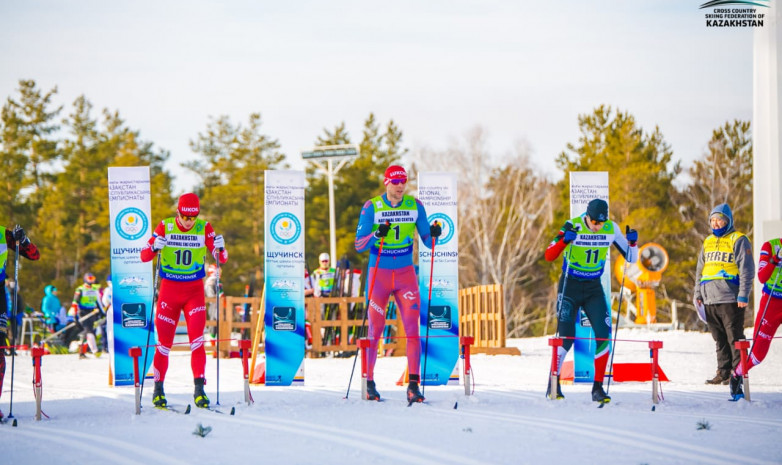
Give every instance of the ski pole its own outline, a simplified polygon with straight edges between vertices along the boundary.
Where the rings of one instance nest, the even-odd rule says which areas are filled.
[[[429,332],[430,326],[430,320],[431,310],[430,310],[432,291],[434,258],[436,242],[437,237],[432,237],[431,257],[430,266],[430,273],[427,308],[426,331],[424,361],[423,371],[421,376],[422,396],[425,394],[425,384],[428,353]],[[435,225],[439,226],[436,220]]]
[[[368,313],[375,282],[382,252],[385,236],[380,238],[380,242],[378,248],[377,260],[373,270],[372,277],[369,288],[367,301],[361,327],[360,333],[363,334],[364,327],[366,323]],[[345,399],[349,399],[348,398],[358,356],[358,349],[355,355],[347,389]],[[390,225],[390,221],[386,221],[386,225]]]
[[[12,314],[13,322],[16,322],[18,307],[18,289],[19,285],[18,280],[19,256],[19,243],[18,239],[15,243],[15,254],[14,277],[13,310]],[[16,347],[15,341],[16,337],[16,329],[12,332],[11,355],[12,364],[11,375],[11,387],[9,411],[8,419],[13,419],[13,404],[14,382],[15,361]]]
[[[559,318],[563,302],[565,298],[565,294],[569,272],[573,242],[571,242],[566,253],[565,264],[565,269],[563,273],[563,278],[562,290],[558,297],[556,314],[557,318],[557,328],[555,334],[555,338],[559,338]],[[558,374],[559,360],[556,367],[558,372],[550,371],[549,378],[549,383],[550,387],[549,392],[556,393],[556,386]],[[576,225],[575,231],[578,232],[580,229],[580,225]],[[554,369],[553,365],[550,370]]]
[[[216,374],[217,378],[216,383],[216,405],[220,405],[219,398],[220,365],[220,295],[221,287],[220,285],[221,269],[219,261],[219,255],[222,251],[222,248],[218,250],[218,255],[215,260],[217,268],[216,277],[216,311],[217,309],[216,324],[217,337],[216,346],[217,357],[216,368]]]
[[[619,300],[616,318],[616,322],[613,337],[611,344],[611,354],[609,366],[609,371],[611,375],[608,379],[606,390],[606,394],[608,394],[613,376],[613,362],[615,353],[617,336],[623,298],[624,285],[627,272],[627,266],[630,258],[628,253],[628,256],[625,260],[623,271],[622,282],[620,287]],[[629,225],[626,225],[626,234],[629,233],[630,229]],[[629,253],[630,248],[628,243],[628,251]]]
[[[153,282],[153,297],[151,313],[148,329],[147,341],[144,349],[145,353],[144,358],[144,363],[141,368],[141,384],[139,394],[139,398],[142,398],[144,383],[146,376],[146,366],[149,349],[150,336],[153,328],[158,290],[158,280],[161,263],[161,259],[159,255],[156,259],[156,267]]]
[[[750,349],[749,354],[751,355],[754,348],[755,343],[757,339],[757,333],[764,318],[770,302],[772,298],[773,289],[776,288],[778,283],[780,274],[782,274],[782,265],[775,265],[780,266],[780,270],[778,270],[775,279],[773,287],[769,291],[768,297],[762,313],[758,321],[759,323],[757,329],[753,333],[753,337],[752,346]]]

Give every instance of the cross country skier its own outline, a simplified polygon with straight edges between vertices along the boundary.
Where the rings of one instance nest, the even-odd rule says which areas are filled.
[[[747,372],[753,367],[759,365],[767,355],[773,338],[782,321],[782,239],[776,238],[762,244],[758,266],[758,280],[763,284],[761,300],[753,331],[753,344],[747,362]],[[737,400],[744,397],[742,382],[744,373],[740,362],[733,371],[730,381],[730,392],[733,399]]]
[[[205,274],[204,265],[207,251],[222,264],[227,261],[228,255],[222,235],[216,235],[210,223],[197,218],[200,212],[199,197],[193,193],[187,193],[178,198],[178,216],[164,219],[156,228],[148,243],[141,251],[141,261],[150,262],[160,251],[160,288],[158,293],[155,323],[159,337],[153,362],[155,381],[153,396],[153,405],[164,408],[167,404],[163,388],[169,361],[169,356],[180,314],[184,311],[191,351],[191,367],[194,378],[194,399],[197,407],[208,408],[210,402],[204,391],[206,358],[204,344],[204,333],[206,313],[203,278]]]
[[[19,245],[19,254],[30,260],[37,261],[40,257],[38,249],[30,240],[26,235],[24,229],[17,225],[13,230],[9,230],[0,225],[0,342],[0,363],[0,395],[2,395],[3,381],[6,369],[5,352],[5,347],[8,346],[7,337],[7,309],[9,306],[6,300],[5,283],[8,272],[7,267],[8,250],[16,250],[17,241]],[[0,410],[0,419],[3,418],[3,414]],[[12,275],[15,271],[11,268]],[[24,309],[16,309],[21,312]],[[11,346],[10,351],[15,350]]]
[[[420,377],[420,358],[421,346],[419,337],[420,301],[418,282],[413,262],[414,235],[416,230],[427,247],[431,247],[431,237],[439,237],[441,233],[440,225],[429,226],[424,206],[412,196],[404,194],[408,175],[402,166],[391,165],[386,169],[384,180],[386,192],[367,201],[362,208],[356,232],[355,247],[359,253],[370,250],[368,289],[374,282],[374,288],[366,291],[372,295],[368,307],[369,332],[367,400],[380,400],[373,377],[379,341],[385,326],[385,313],[388,300],[392,292],[399,308],[407,339],[407,361],[410,381],[407,390],[408,403],[423,402],[424,398],[419,389]],[[382,253],[377,257],[381,239],[383,243]],[[377,277],[373,276],[377,265]]]
[[[74,320],[81,329],[79,347],[79,359],[87,359],[84,347],[85,340],[92,354],[97,357],[100,357],[102,353],[97,347],[95,331],[95,325],[99,319],[106,314],[102,302],[100,294],[102,290],[100,284],[96,283],[96,276],[88,271],[83,277],[83,284],[76,288],[72,301],[71,310]],[[96,309],[99,313],[94,313]],[[105,341],[105,331],[103,337]]]
[[[576,318],[579,307],[583,309],[593,328],[596,340],[594,378],[592,393],[593,401],[604,403],[610,402],[610,398],[605,392],[602,386],[609,355],[611,328],[610,316],[606,298],[600,278],[603,272],[610,245],[614,244],[628,263],[636,263],[638,255],[637,243],[638,233],[628,227],[626,237],[621,234],[617,225],[608,219],[608,205],[603,199],[594,199],[589,202],[586,212],[580,216],[568,220],[545,251],[546,261],[554,261],[564,250],[563,271],[558,284],[558,334],[564,338],[563,345],[558,348],[557,373],[557,398],[564,398],[561,392],[559,381],[560,370],[565,357],[574,343]]]

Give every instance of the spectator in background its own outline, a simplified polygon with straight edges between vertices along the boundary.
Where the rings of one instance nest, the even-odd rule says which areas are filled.
[[[332,291],[334,285],[336,270],[330,266],[330,258],[329,254],[324,252],[319,255],[319,268],[315,270],[313,274],[314,288],[314,294],[318,297],[329,297]]]
[[[733,346],[736,341],[744,338],[743,329],[745,310],[748,304],[755,270],[751,243],[743,233],[735,231],[733,215],[730,206],[726,203],[715,206],[709,216],[709,222],[712,232],[704,241],[697,263],[694,292],[694,300],[704,305],[707,325],[716,344],[717,362],[717,371],[712,379],[706,380],[706,384],[728,384],[731,378],[731,373],[740,364],[740,351]]]
[[[106,286],[102,290],[101,301],[103,309],[106,315],[106,317],[101,320],[100,328],[101,332],[102,350],[107,353],[108,349],[108,329],[107,331],[108,315],[112,308],[113,298],[113,289],[111,277],[110,273],[106,279]]]
[[[60,329],[65,322],[60,320],[62,306],[58,294],[58,289],[53,285],[47,285],[44,290],[45,294],[41,303],[41,310],[44,315],[46,325],[50,332],[54,332]]]

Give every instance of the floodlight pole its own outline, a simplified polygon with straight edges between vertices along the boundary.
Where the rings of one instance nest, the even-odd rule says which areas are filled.
[[[311,151],[301,153],[303,158],[307,159],[315,164],[316,168],[327,175],[328,183],[329,217],[329,229],[330,235],[329,239],[331,263],[337,263],[336,234],[335,207],[334,194],[334,177],[345,164],[352,158],[359,154],[359,150],[358,146],[350,144],[344,145],[317,147]],[[325,168],[319,161],[325,157],[326,164]],[[334,168],[333,161],[338,160],[336,168]]]

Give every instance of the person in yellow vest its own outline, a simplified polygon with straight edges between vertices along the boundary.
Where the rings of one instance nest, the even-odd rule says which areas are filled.
[[[319,255],[319,268],[313,272],[314,288],[314,293],[316,297],[329,297],[333,288],[335,280],[336,270],[332,267],[330,267],[330,258],[329,254],[324,252]]]
[[[709,330],[716,344],[717,362],[717,370],[714,377],[707,380],[705,384],[729,384],[732,370],[740,363],[740,351],[734,347],[734,342],[744,338],[744,316],[752,288],[755,270],[751,244],[746,235],[735,230],[733,215],[729,205],[725,203],[716,206],[710,213],[709,221],[712,232],[704,241],[698,260],[695,279],[694,298],[698,303],[704,305],[706,320]]]
[[[76,288],[71,305],[71,312],[76,322],[81,328],[81,340],[79,346],[79,359],[87,359],[84,343],[85,338],[91,353],[96,357],[100,357],[102,353],[97,346],[95,332],[95,325],[99,319],[105,316],[105,311],[101,299],[101,288],[100,284],[96,283],[96,276],[88,271],[83,278],[83,284]]]

